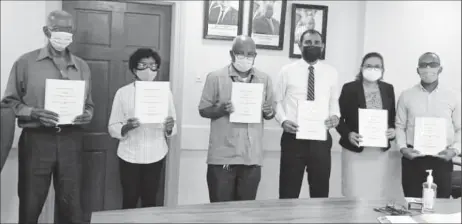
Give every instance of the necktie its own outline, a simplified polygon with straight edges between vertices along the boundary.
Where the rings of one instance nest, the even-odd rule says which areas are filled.
[[[309,72],[308,83],[307,96],[307,100],[312,101],[316,100],[315,99],[315,90],[314,83],[315,79],[314,74],[314,68],[313,66],[309,66]]]
[[[217,24],[220,24],[222,22],[224,15],[224,11],[225,11],[222,7],[221,10],[217,20]]]
[[[271,35],[275,34],[274,31],[274,27],[273,23],[271,19],[268,19],[266,20],[270,27],[271,31]]]

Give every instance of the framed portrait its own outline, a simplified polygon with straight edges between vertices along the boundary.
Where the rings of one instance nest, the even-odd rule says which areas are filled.
[[[223,1],[216,1],[204,0],[204,19],[203,38],[206,39],[229,40],[233,40],[236,36],[242,34],[243,16],[243,8],[244,0],[235,1],[237,0]]]
[[[299,41],[301,36],[303,32],[309,29],[314,29],[320,33],[324,44],[324,49],[321,55],[321,59],[325,59],[325,55],[327,43],[326,44],[327,36],[327,30],[328,6],[315,5],[297,4],[292,4],[291,17],[290,41],[289,58],[301,58],[301,53],[299,47]]]
[[[248,31],[248,35],[252,37],[256,44],[257,48],[264,49],[281,50],[283,49],[285,24],[286,12],[287,0],[276,0],[269,1],[261,0],[250,0],[249,20]]]

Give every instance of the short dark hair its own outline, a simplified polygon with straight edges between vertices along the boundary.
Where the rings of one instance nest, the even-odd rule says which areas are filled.
[[[362,67],[363,67],[366,60],[370,58],[376,57],[380,59],[382,63],[382,66],[383,70],[385,68],[384,64],[384,60],[382,55],[380,53],[376,52],[370,52],[363,57],[359,72],[356,76],[356,79],[354,80],[358,80],[362,81],[363,77],[362,71]]]
[[[305,34],[309,33],[310,34],[318,34],[321,38],[321,42],[322,40],[323,42],[321,33],[316,30],[312,29],[309,29],[305,31],[301,34],[299,42],[299,44],[301,44],[303,43],[303,39],[305,35]]]
[[[143,59],[152,57],[155,61],[157,63],[157,67],[159,68],[161,64],[161,58],[159,54],[155,51],[149,48],[139,48],[130,56],[129,61],[129,70],[133,72],[137,67],[138,63]]]

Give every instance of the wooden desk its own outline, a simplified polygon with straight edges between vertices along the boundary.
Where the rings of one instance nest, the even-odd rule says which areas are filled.
[[[328,199],[300,199],[268,200],[237,202],[218,203],[210,204],[179,206],[175,208],[164,207],[94,212],[92,216],[92,223],[124,223],[161,222],[165,223],[169,222],[184,223],[190,222],[209,223],[234,222],[246,223],[269,222],[277,223],[290,222],[311,222],[322,223],[331,222],[356,223],[361,222],[378,223],[377,218],[384,215],[373,210],[373,208],[382,207],[386,205],[389,201],[385,200],[376,200],[372,201],[348,199],[344,198],[332,198]],[[460,200],[454,199],[438,199],[435,208],[439,213],[452,213],[461,211],[461,205]]]

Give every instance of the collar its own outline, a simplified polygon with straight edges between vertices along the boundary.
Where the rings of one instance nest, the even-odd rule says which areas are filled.
[[[229,76],[233,77],[237,77],[240,78],[239,74],[238,73],[232,65],[232,62],[228,67],[228,72]],[[249,76],[248,76],[249,78],[253,76],[255,76],[255,69],[252,67],[249,71]]]
[[[47,45],[41,49],[38,55],[37,60],[38,61],[40,61],[46,58],[52,59],[51,53],[50,50],[51,50],[49,45]],[[68,66],[72,66],[76,68],[77,69],[79,69],[76,62],[77,61],[75,56],[66,48],[66,52],[65,56],[68,64]]]
[[[230,8],[230,6],[224,6],[218,5],[213,8],[220,8],[220,12],[221,11],[227,12]]]
[[[315,70],[322,64],[322,61],[318,59],[318,60],[315,64],[311,65],[308,63],[302,58],[300,59],[299,60],[299,64],[307,68],[310,66],[313,66]]]
[[[439,82],[435,89],[431,92],[430,92],[426,89],[425,89],[421,83],[420,81],[416,86],[418,89],[424,92],[429,93],[438,92],[439,88],[439,84],[440,86]]]

